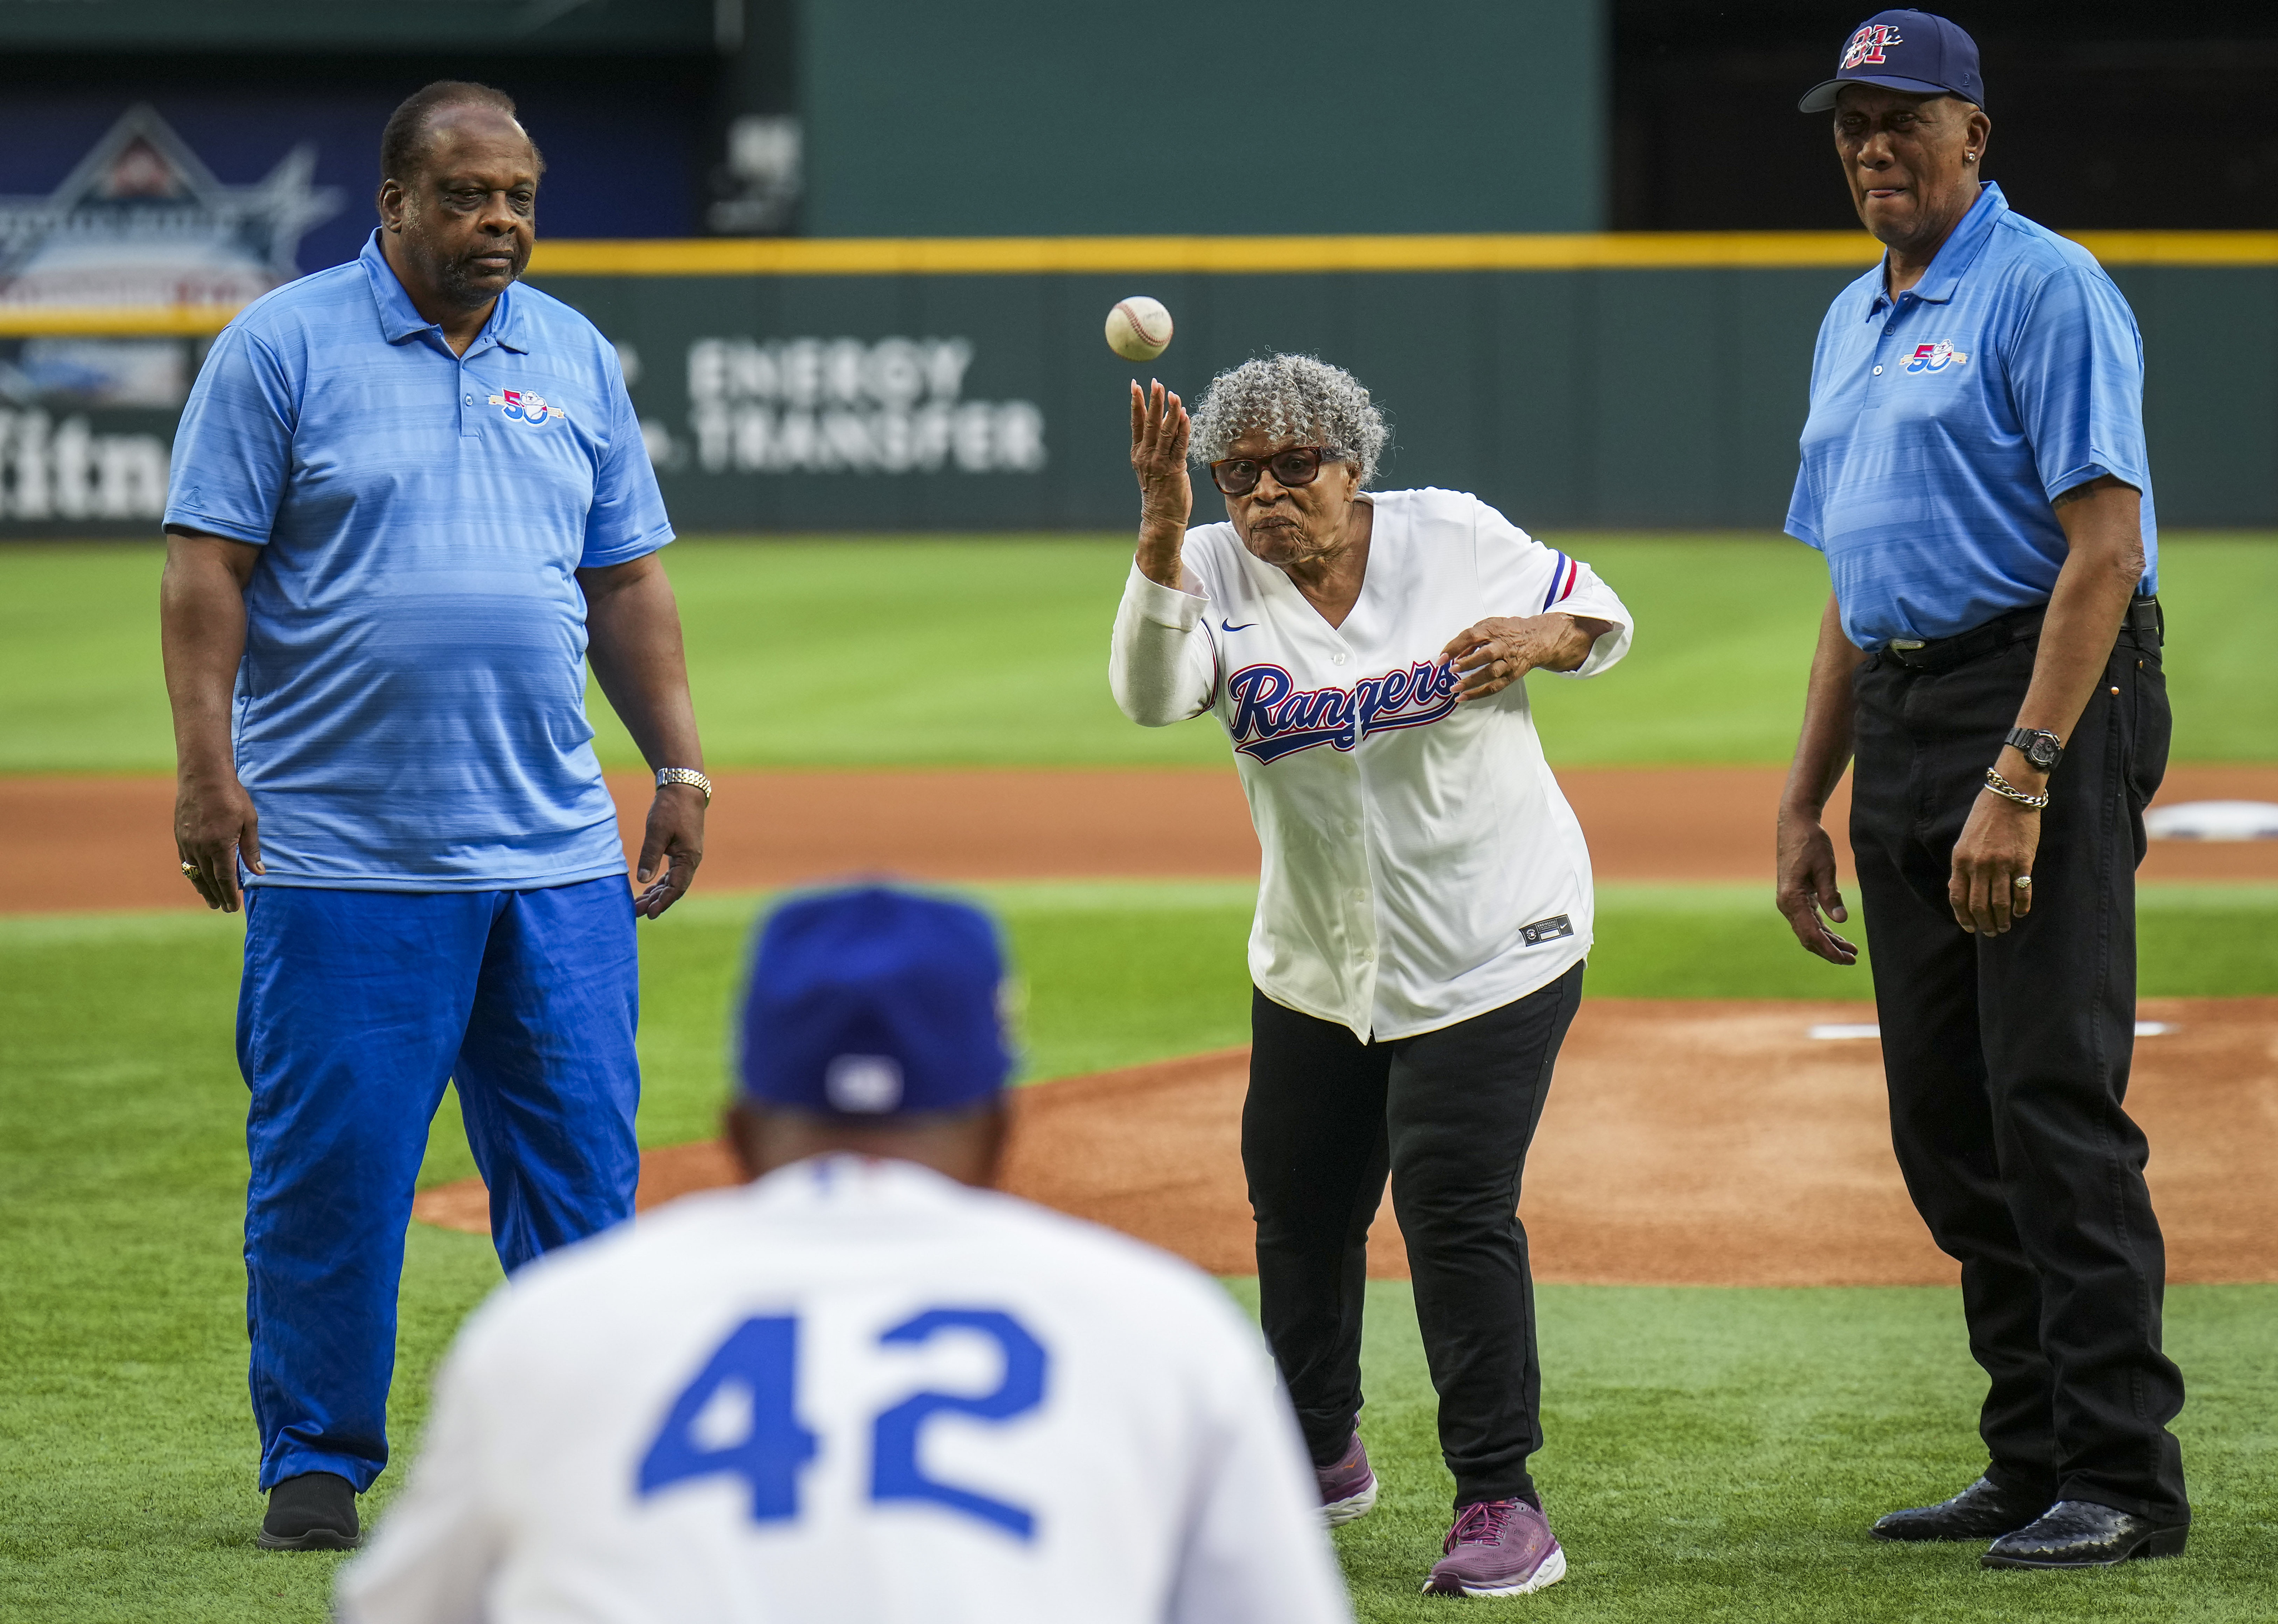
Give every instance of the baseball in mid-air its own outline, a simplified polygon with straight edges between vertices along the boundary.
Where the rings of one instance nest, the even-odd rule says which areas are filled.
[[[1105,336],[1110,348],[1120,357],[1133,361],[1150,361],[1163,354],[1172,341],[1173,327],[1170,314],[1163,304],[1150,296],[1135,295],[1120,300],[1109,312],[1105,324]]]

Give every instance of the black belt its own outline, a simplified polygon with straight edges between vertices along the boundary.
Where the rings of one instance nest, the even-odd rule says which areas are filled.
[[[1943,670],[1985,655],[2016,642],[2037,639],[2048,606],[2040,604],[2008,612],[1968,631],[1941,639],[1921,641],[1893,640],[1879,651],[1912,670]],[[2156,596],[2133,597],[2121,628],[2121,636],[2131,636],[2141,645],[2156,648],[2164,642],[2164,616]]]

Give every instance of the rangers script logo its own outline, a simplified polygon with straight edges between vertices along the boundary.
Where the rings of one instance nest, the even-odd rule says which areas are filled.
[[[1885,47],[1903,43],[1902,37],[1895,27],[1884,24],[1871,24],[1861,27],[1847,43],[1838,71],[1847,71],[1863,65],[1882,65],[1885,63]]]
[[[1432,724],[1454,712],[1461,677],[1451,663],[1417,662],[1408,670],[1362,680],[1350,688],[1331,687],[1295,693],[1292,676],[1280,665],[1263,663],[1244,667],[1227,679],[1227,690],[1237,704],[1229,729],[1236,750],[1262,762],[1324,744],[1347,753],[1372,733]]]

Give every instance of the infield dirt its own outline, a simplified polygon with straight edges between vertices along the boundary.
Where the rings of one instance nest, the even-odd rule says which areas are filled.
[[[1952,1284],[1957,1267],[1933,1248],[1905,1192],[1891,1153],[1878,1046],[1869,1037],[1812,1037],[1812,1029],[1860,1023],[1859,1004],[1586,1000],[1564,1049],[1529,1163],[1522,1205],[1537,1279],[1548,1283],[1758,1285]],[[1140,1237],[1223,1275],[1255,1272],[1238,1143],[1248,1051],[1237,1049],[1020,1089],[1007,1189]],[[2278,999],[2145,1000],[2138,1016],[2167,1030],[2138,1038],[2129,1107],[2153,1145],[2149,1174],[2175,1283],[2278,1282]],[[734,1179],[725,1148],[709,1142],[651,1152],[643,1159],[641,1207]],[[424,1191],[414,1211],[429,1222],[486,1233],[487,1196],[477,1180]],[[1371,1274],[1404,1277],[1407,1260],[1388,1200],[1371,1236]]]
[[[1524,1203],[1539,1278],[1547,1282],[1756,1284],[1950,1283],[1955,1268],[1932,1248],[1903,1191],[1889,1147],[1877,1047],[1871,1038],[1812,1038],[1810,1027],[1860,1022],[1861,1006],[1590,1000],[1571,1034],[1532,1159]],[[1166,771],[1036,770],[722,773],[709,822],[703,890],[750,890],[868,871],[937,880],[1255,877],[1258,850],[1231,769]],[[1218,1273],[1254,1268],[1237,1146],[1246,1051],[1235,1050],[1020,1090],[1011,1189],[1166,1245]],[[2278,1000],[2144,1000],[2140,1015],[2173,1030],[2139,1041],[2129,1106],[2154,1145],[2150,1172],[2178,1283],[2278,1280]],[[197,906],[174,867],[171,779],[0,778],[0,913]],[[1573,769],[1559,773],[1605,881],[1768,881],[1778,768]],[[2145,881],[2278,879],[2278,843],[2159,843],[2143,868]],[[2278,765],[2172,768],[2161,800],[2278,800]],[[721,1146],[695,1144],[645,1156],[642,1206],[732,1176]],[[418,1215],[457,1229],[486,1229],[483,1188],[472,1182],[424,1192]],[[1405,1256],[1388,1202],[1372,1240],[1372,1272],[1404,1275]],[[638,775],[612,775],[623,829],[637,839],[651,791]],[[1840,828],[1847,796],[1828,816]]]
[[[718,776],[699,883],[707,891],[757,889],[868,871],[938,880],[1256,877],[1259,854],[1235,775],[1230,768],[1171,770],[1028,769],[723,773]],[[173,782],[164,778],[0,778],[0,913],[197,907],[172,840]],[[1557,775],[1586,831],[1597,877],[1610,881],[1769,881],[1780,768],[1567,769]],[[2145,881],[2278,879],[2278,841],[2205,844],[2155,842],[2140,877]],[[2161,793],[2164,803],[2220,798],[2278,801],[2278,764],[2174,767]],[[623,829],[636,847],[652,790],[639,775],[610,775]],[[1832,829],[1847,818],[1847,787],[1828,810]]]

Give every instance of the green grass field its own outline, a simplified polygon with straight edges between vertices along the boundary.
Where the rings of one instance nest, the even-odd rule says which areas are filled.
[[[0,1619],[77,1624],[160,1618],[192,1624],[323,1619],[333,1558],[259,1554],[242,1311],[243,1092],[231,1046],[239,938],[234,920],[187,914],[0,918]],[[1564,1287],[1541,1293],[1549,1444],[1536,1464],[1574,1576],[1517,1610],[1617,1620],[2244,1620],[2268,1619],[2278,1520],[2278,1287],[2184,1288],[2171,1293],[2171,1338],[2194,1395],[2182,1424],[2201,1517],[2190,1559],[2089,1578],[1982,1574],[1967,1550],[1883,1550],[1860,1536],[1874,1513],[1958,1488],[1979,1465],[1969,1425],[1982,1382],[1966,1356],[1954,1294],[1945,1290],[1760,1291]],[[724,765],[1219,762],[1225,747],[1211,728],[1131,729],[1104,694],[1105,629],[1128,557],[1122,541],[683,543],[671,553],[712,760]],[[1804,549],[1770,540],[1589,539],[1571,542],[1624,593],[1645,628],[1636,655],[1605,683],[1534,685],[1548,748],[1562,762],[1772,762],[1788,752],[1824,574]],[[982,887],[1006,924],[1024,985],[1023,1076],[1045,1079],[1245,1041],[1248,885],[1136,883]],[[165,771],[172,755],[154,641],[156,548],[0,548],[0,773]],[[2166,554],[2178,760],[2278,760],[2278,540],[2174,540]],[[1605,886],[1589,980],[1594,997],[1867,998],[1867,971],[1836,971],[1801,954],[1756,886]],[[699,894],[643,934],[644,1144],[677,1144],[711,1132],[724,1093],[727,1015],[759,898]],[[1364,1619],[1445,1616],[1413,1594],[1447,1519],[1430,1398],[1404,1287],[1374,1287],[1365,1429],[1387,1486],[1382,1510],[1339,1537]],[[2278,886],[2156,887],[2142,900],[2145,994],[2278,995]],[[412,1453],[434,1360],[499,1274],[486,1240],[413,1226],[405,1271],[394,1416],[399,1463]],[[447,1098],[421,1177],[429,1184],[473,1171]],[[392,1466],[366,1509],[382,1515],[401,1472]],[[633,759],[610,722],[604,755]]]
[[[1128,540],[1017,541],[678,542],[666,555],[681,598],[707,756],[715,766],[1031,763],[1217,764],[1224,742],[1210,727],[1133,728],[1112,708],[1104,679],[1107,632],[1128,562]],[[1816,554],[1780,539],[1564,538],[1624,594],[1641,628],[1633,655],[1606,681],[1532,684],[1551,759],[1571,763],[1785,762],[1792,748],[1827,577]],[[159,549],[153,547],[0,548],[0,772],[171,771],[172,747],[154,636]],[[2278,682],[2270,681],[2270,649],[2278,643],[2278,540],[2175,538],[2164,544],[2162,591],[2173,636],[2167,663],[2176,710],[2176,760],[2278,760]],[[592,705],[607,762],[637,767],[638,756],[598,697]]]
[[[233,920],[186,914],[0,919],[0,1618],[80,1623],[321,1619],[333,1558],[257,1553],[239,1253],[245,1099],[230,1046],[238,937]],[[1556,1288],[1542,1293],[1550,1445],[1538,1464],[1575,1576],[1532,1605],[1585,1619],[2259,1620],[2278,1536],[2269,1507],[2278,1494],[2278,1288],[2184,1288],[2174,1293],[2175,1344],[2194,1383],[2184,1427],[2205,1519],[2190,1561],[2079,1582],[1978,1574],[1961,1551],[1885,1551],[1858,1537],[1862,1522],[1890,1505],[1948,1491],[1976,1469],[1969,1422],[1978,1386],[1947,1291],[1752,1291]],[[1246,886],[1115,885],[996,886],[980,893],[1004,916],[1025,984],[1025,1074],[1043,1078],[1243,1041]],[[1863,995],[1864,979],[1817,966],[1785,943],[1758,895],[1739,889],[1609,888],[1591,986],[1599,996]],[[708,898],[644,931],[644,1143],[673,1144],[710,1133],[724,1092],[726,1016],[758,898]],[[1447,1483],[1432,1436],[1432,1401],[1403,1287],[1380,1285],[1371,1326],[1369,1436],[1388,1484],[1384,1510],[1340,1536],[1365,1618],[1394,1620],[1437,1611],[1411,1594],[1445,1521]],[[2264,943],[2278,921],[2278,886],[2149,892],[2145,959],[2174,967],[2152,992],[2278,992]],[[406,1267],[394,1427],[408,1456],[433,1365],[460,1319],[498,1279],[486,1240],[414,1226]],[[472,1172],[447,1106],[422,1182]],[[2212,940],[2246,946],[2186,960],[2182,948]],[[370,1505],[382,1513],[400,1475],[393,1467]]]

